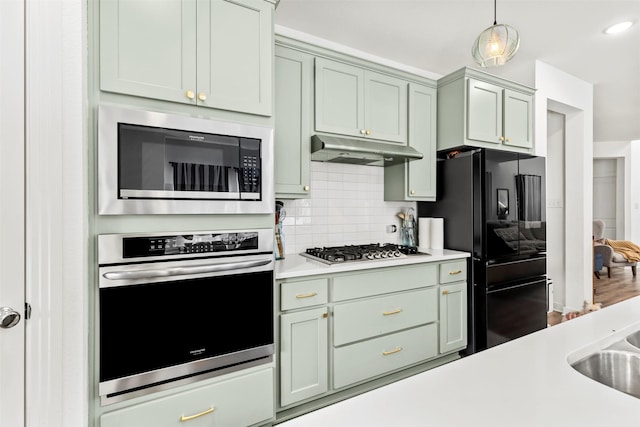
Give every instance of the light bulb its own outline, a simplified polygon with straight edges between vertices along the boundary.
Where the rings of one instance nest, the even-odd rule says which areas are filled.
[[[632,22],[630,21],[626,21],[611,26],[606,29],[605,28],[605,33],[608,34],[616,34],[622,32],[626,30],[632,26]]]

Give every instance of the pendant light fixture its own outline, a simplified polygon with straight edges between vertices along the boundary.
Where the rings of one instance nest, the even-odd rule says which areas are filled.
[[[476,63],[483,67],[491,67],[504,65],[508,61],[515,55],[519,47],[520,40],[517,30],[509,25],[501,24],[497,24],[496,13],[496,0],[494,0],[494,21],[493,25],[485,29],[478,37],[475,41],[472,47],[472,55]]]

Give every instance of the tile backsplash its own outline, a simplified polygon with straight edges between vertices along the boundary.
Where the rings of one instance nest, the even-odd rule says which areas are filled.
[[[377,243],[400,243],[400,218],[396,215],[405,208],[413,207],[417,213],[416,202],[394,202],[384,201],[384,167],[379,167],[311,161],[310,199],[283,200],[286,214],[283,224],[285,254],[304,252],[307,248],[314,247]],[[387,233],[388,225],[395,225],[398,230],[394,233]]]

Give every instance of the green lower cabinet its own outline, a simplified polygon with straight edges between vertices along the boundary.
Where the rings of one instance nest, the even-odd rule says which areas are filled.
[[[440,320],[440,353],[446,353],[455,350],[460,350],[466,347],[467,343],[467,286],[466,282],[459,282],[451,284],[440,286],[439,316]]]
[[[285,406],[328,392],[328,311],[327,306],[280,315],[280,406]]]
[[[279,302],[279,335],[277,340],[279,360],[280,398],[275,420],[284,420],[409,376],[459,358],[458,351],[466,347],[466,258],[454,258],[438,262],[430,262],[302,277],[281,279],[276,282]]]
[[[437,327],[434,323],[428,325],[368,340],[358,343],[334,349],[333,383],[336,389],[343,387],[435,357],[438,353],[437,346]]]
[[[259,425],[272,419],[275,415],[274,394],[274,376],[273,367],[267,368],[213,383],[165,397],[106,413],[100,417],[100,427],[141,427],[145,426],[162,427],[179,427],[239,426]]]

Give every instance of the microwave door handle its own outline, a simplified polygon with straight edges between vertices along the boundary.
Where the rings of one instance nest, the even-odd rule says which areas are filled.
[[[160,277],[181,276],[225,271],[257,267],[269,264],[273,260],[265,260],[245,261],[213,265],[200,265],[185,267],[179,267],[164,269],[145,270],[133,271],[114,271],[103,274],[103,277],[110,280],[125,280],[144,279]]]

